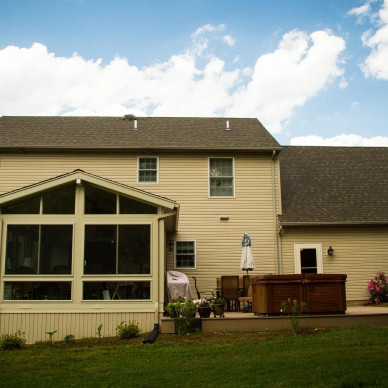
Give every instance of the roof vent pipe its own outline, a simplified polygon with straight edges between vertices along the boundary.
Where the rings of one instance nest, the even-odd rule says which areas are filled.
[[[230,130],[229,124],[229,120],[226,121],[226,126],[225,130]]]
[[[134,123],[134,130],[135,130],[139,129],[137,127],[137,121],[135,118]]]

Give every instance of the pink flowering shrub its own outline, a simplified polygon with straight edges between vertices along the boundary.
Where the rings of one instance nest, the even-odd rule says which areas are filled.
[[[367,286],[370,293],[370,302],[368,303],[374,303],[378,304],[379,303],[388,301],[388,286],[387,279],[383,271],[379,271],[367,284]]]

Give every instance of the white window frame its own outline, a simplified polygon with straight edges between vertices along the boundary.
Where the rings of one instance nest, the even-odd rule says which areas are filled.
[[[178,270],[181,269],[196,269],[197,260],[196,249],[196,240],[175,240],[174,243],[174,269]],[[181,243],[182,242],[189,242],[194,244],[194,266],[178,266],[177,259],[177,243]]]
[[[137,160],[137,183],[140,184],[155,184],[159,183],[159,157],[157,156],[151,155],[153,156],[139,156]],[[155,169],[144,169],[140,170],[140,159],[148,159],[156,159],[156,181],[140,181],[140,171],[155,171]]]
[[[316,249],[317,271],[318,274],[322,274],[323,272],[322,246],[322,243],[294,243],[294,254],[295,270],[295,274],[301,274],[301,264],[300,251],[303,249]]]
[[[209,157],[208,160],[208,197],[211,198],[235,198],[235,190],[236,192],[235,185],[235,164],[234,157]],[[227,196],[217,196],[211,195],[211,186],[210,181],[211,183],[211,178],[215,178],[210,176],[210,161],[214,159],[231,159],[232,161],[232,177],[233,195]],[[221,178],[229,178],[225,176]]]

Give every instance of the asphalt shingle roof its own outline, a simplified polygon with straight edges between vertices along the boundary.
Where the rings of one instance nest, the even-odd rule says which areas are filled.
[[[280,163],[282,202],[283,214],[279,217],[281,224],[296,223],[383,223],[388,221],[388,147],[324,147],[302,146],[285,146],[279,157]]]
[[[138,130],[134,130],[134,122],[125,120],[121,117],[110,117],[16,116],[2,116],[0,120],[0,149],[76,149],[166,149],[171,150],[231,149],[251,150],[268,149],[282,149],[279,144],[257,119],[251,118],[192,118],[170,117],[137,117],[137,124]],[[226,120],[229,120],[230,130],[226,130]]]

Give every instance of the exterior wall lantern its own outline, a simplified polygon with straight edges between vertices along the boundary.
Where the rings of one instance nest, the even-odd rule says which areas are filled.
[[[174,251],[173,250],[174,244],[173,240],[169,240],[167,244],[170,252]]]
[[[329,256],[333,256],[334,249],[330,246],[327,250],[327,255]]]

